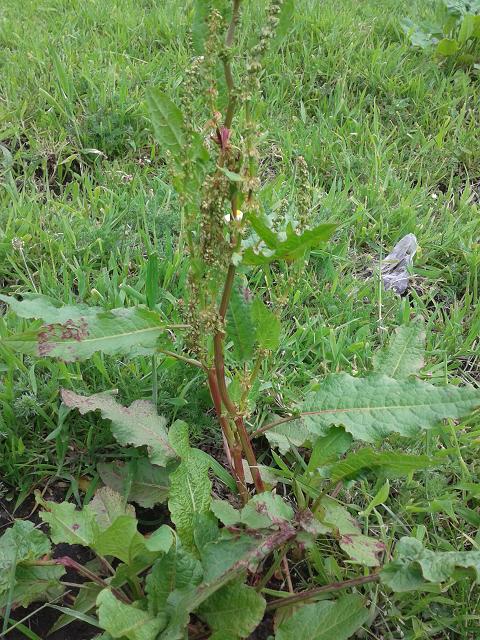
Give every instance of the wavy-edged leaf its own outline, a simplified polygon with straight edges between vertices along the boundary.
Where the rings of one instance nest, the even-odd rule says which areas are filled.
[[[95,513],[98,525],[101,530],[106,529],[115,522],[116,519],[121,516],[129,516],[135,519],[135,510],[132,506],[127,504],[121,494],[108,487],[101,487],[95,494],[88,507]]]
[[[369,616],[369,611],[365,606],[364,599],[358,595],[346,595],[335,601],[324,601],[302,606],[289,617],[282,621],[279,625],[275,636],[276,640],[297,640],[301,638],[305,640],[347,640],[366,622]]]
[[[34,524],[29,521],[17,520],[0,538],[0,594],[8,591],[15,574],[17,565],[29,560],[33,560],[50,553],[51,546],[47,536],[41,531],[35,528]]]
[[[434,583],[441,583],[456,577],[457,571],[471,573],[476,582],[480,583],[480,551],[450,552],[433,551],[425,548],[421,542],[415,538],[403,537],[397,544],[394,560],[383,567],[381,574],[382,581],[390,587],[393,591],[402,592],[422,589],[427,582]]]
[[[188,426],[180,421],[175,421],[170,430],[171,444],[181,456],[181,462],[174,472],[170,476],[170,490],[168,504],[172,521],[175,523],[178,535],[183,544],[188,551],[195,550],[194,531],[195,515],[208,513],[210,509],[211,493],[212,484],[208,474],[210,466],[208,458],[204,456],[202,451],[190,447],[188,443]]]
[[[111,395],[103,393],[86,396],[82,396],[64,388],[61,393],[63,402],[69,407],[78,409],[82,415],[92,411],[99,410],[103,418],[110,420],[112,424],[112,433],[117,441],[121,444],[131,444],[138,447],[147,445],[151,462],[163,466],[176,457],[176,453],[169,443],[166,427],[166,419],[158,415],[155,408],[151,402],[143,400],[134,401],[129,407],[125,407],[115,401]]]
[[[400,21],[400,25],[403,31],[410,41],[413,46],[417,46],[423,49],[425,49],[433,45],[436,40],[433,36],[432,30],[427,28],[423,25],[415,23],[410,18],[405,18]]]
[[[255,495],[241,510],[234,509],[232,505],[226,501],[217,499],[212,500],[211,508],[216,517],[226,526],[241,524],[245,525],[248,529],[259,529],[272,527],[273,525],[291,521],[294,517],[294,513],[292,507],[284,501],[281,496],[267,492]]]
[[[250,635],[262,620],[266,606],[265,599],[254,589],[240,582],[234,582],[224,586],[206,600],[198,610],[200,617],[206,621],[213,632],[223,633],[223,637],[230,635],[236,638],[245,638]]]
[[[431,468],[436,464],[435,460],[425,455],[412,455],[395,452],[388,452],[376,451],[370,448],[364,448],[356,452],[348,454],[345,458],[329,466],[327,470],[327,475],[335,482],[342,480],[347,480],[356,478],[359,474],[373,470],[377,472],[380,471],[387,476],[392,477],[399,477],[406,476],[418,470]]]
[[[147,96],[147,102],[155,134],[163,152],[169,151],[176,160],[180,159],[185,143],[185,136],[183,116],[180,110],[167,95],[157,89],[152,89]]]
[[[88,505],[81,510],[77,510],[73,503],[66,502],[58,503],[51,501],[46,501],[37,495],[37,502],[42,506],[44,510],[40,512],[40,518],[50,526],[50,536],[52,541],[56,544],[66,543],[72,545],[76,544],[88,547],[92,545],[96,537],[100,530],[96,518],[96,514],[90,509]]]
[[[344,373],[329,375],[321,384],[318,390],[310,394],[301,407],[307,429],[314,434],[323,435],[332,424],[341,425],[353,435],[354,439],[375,442],[391,433],[398,433],[405,436],[413,436],[423,429],[429,429],[445,418],[461,418],[480,405],[480,390],[472,387],[437,386],[418,380],[395,380],[385,376],[375,375],[359,379]]]
[[[269,429],[265,434],[271,447],[276,448],[282,453],[287,453],[293,447],[299,447],[316,442],[317,435],[312,436],[303,419],[299,418]],[[272,422],[280,418],[278,415],[271,415]]]
[[[188,623],[189,614],[197,609],[210,597],[220,589],[237,578],[244,575],[248,569],[255,570],[263,559],[295,536],[295,529],[286,524],[283,529],[266,537],[253,539],[248,536],[232,537],[207,544],[202,553],[202,564],[204,568],[204,579],[200,585],[182,597],[178,598],[172,597],[175,607],[167,626],[161,635],[162,640],[178,640],[183,637],[185,627]]]
[[[300,446],[307,442],[315,442],[317,437],[326,435],[331,425],[341,425],[357,440],[376,442],[393,432],[405,436],[415,436],[420,430],[432,428],[442,420],[448,418],[461,418],[480,406],[480,390],[472,387],[435,386],[420,380],[396,380],[383,375],[373,375],[363,378],[356,378],[345,373],[328,375],[316,391],[310,393],[299,407],[303,418],[277,426],[265,433],[272,446],[278,446],[284,451],[288,450],[290,443]]]
[[[44,601],[48,602],[56,599],[64,592],[64,586],[59,582],[65,573],[65,568],[59,565],[53,566],[35,566],[19,565],[15,571],[14,584],[12,592],[0,590],[0,612],[6,606],[8,601],[16,606],[27,607],[33,602]]]
[[[34,319],[40,319],[47,323],[63,324],[71,320],[78,320],[92,316],[95,316],[103,310],[99,307],[92,307],[85,304],[74,304],[64,305],[59,301],[46,295],[31,293],[24,293],[21,300],[11,296],[0,295],[0,300],[6,303],[15,314],[21,318]]]
[[[176,597],[186,594],[201,583],[203,575],[203,571],[200,561],[177,544],[172,547],[167,554],[155,562],[146,580],[146,591],[148,603],[148,609],[152,615],[163,618],[166,625],[168,615],[168,599],[172,593],[176,591]]]
[[[95,352],[101,352],[109,355],[122,354],[129,356],[151,354],[155,352],[158,339],[165,330],[165,325],[159,313],[141,307],[116,309],[108,311],[89,308],[84,312],[70,305],[58,309],[56,319],[38,328],[3,338],[2,342],[11,349],[29,355],[41,357],[53,357],[69,362],[90,358]],[[46,304],[44,299],[41,308],[36,312],[51,319],[50,310],[44,308]],[[22,313],[33,314],[24,307]],[[31,300],[17,303],[22,306],[27,301],[30,306]],[[71,316],[65,320],[66,315]]]
[[[255,328],[256,338],[258,343],[261,348],[274,351],[278,348],[280,341],[281,326],[279,318],[263,303],[260,299],[256,298],[251,305],[251,316]]]
[[[376,354],[373,359],[373,363],[376,373],[383,374],[396,379],[405,379],[418,373],[424,367],[425,337],[425,329],[423,319],[419,318],[408,325],[402,326],[397,328],[387,347]]]
[[[105,589],[97,596],[97,601],[99,620],[100,626],[108,632],[112,638],[124,638],[130,640],[155,640],[163,625],[162,620],[155,618],[148,612],[131,605],[123,603],[114,596],[109,589]]]
[[[116,461],[109,463],[100,463],[97,467],[101,480],[110,488],[124,496],[126,500],[136,503],[145,508],[151,508],[166,501],[168,495],[170,483],[169,478],[169,471],[165,468],[154,465],[146,458],[132,459],[127,465],[121,461]]]
[[[137,531],[137,520],[129,515],[120,515],[115,520],[108,528],[97,533],[94,540],[91,545],[100,556],[112,556],[119,559],[126,564],[131,564],[138,555],[145,551],[145,538]]]
[[[293,261],[302,257],[308,250],[325,242],[330,238],[336,229],[338,225],[326,223],[305,231],[299,235],[289,223],[284,234],[277,234],[273,231],[256,215],[249,218],[252,226],[261,240],[253,246],[249,246],[243,253],[242,262],[247,265],[262,265],[279,260]]]
[[[319,508],[315,514],[317,519],[324,528],[324,533],[329,533],[334,535],[343,551],[354,561],[365,566],[374,567],[379,566],[379,556],[384,553],[385,547],[383,543],[375,538],[363,535],[359,524],[346,508],[330,496],[327,495],[322,498]]]
[[[235,285],[232,290],[229,307],[227,313],[227,333],[228,337],[233,343],[236,358],[242,362],[250,360],[253,356],[253,351],[255,343],[255,326],[252,320],[251,309],[251,304],[248,298],[248,292],[242,291]]]

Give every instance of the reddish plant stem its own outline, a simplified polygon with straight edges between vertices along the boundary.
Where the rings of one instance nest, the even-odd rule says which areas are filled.
[[[225,78],[229,95],[229,98],[224,126],[228,129],[230,129],[234,115],[237,101],[235,93],[235,86],[229,58],[229,51],[233,45],[236,28],[239,21],[241,0],[233,0],[232,15],[225,41],[225,49],[226,49],[223,62]]]
[[[288,416],[277,420],[271,423],[264,425],[251,434],[252,439],[256,438],[262,435],[267,431],[275,427],[288,422],[301,418],[303,414],[292,416]]]
[[[131,601],[125,593],[119,589],[112,587],[104,580],[99,576],[91,571],[87,568],[68,556],[64,556],[50,560],[38,560],[27,563],[33,566],[50,566],[61,565],[67,568],[71,568],[91,581],[106,589],[109,589],[115,596],[119,600],[127,604],[131,604]]]
[[[261,492],[265,490],[259,471],[255,455],[246,429],[242,417],[238,415],[237,408],[230,398],[227,389],[225,377],[225,370],[223,348],[223,342],[224,336],[223,331],[219,330],[214,337],[214,356],[216,379],[222,402],[225,407],[234,420],[242,447],[246,458],[251,470],[252,476],[257,492]],[[235,266],[231,264],[228,269],[221,301],[219,308],[219,320],[222,325],[224,322],[233,286],[235,274]]]
[[[289,592],[293,594],[294,592],[291,576],[288,563],[288,559],[285,551],[285,554],[282,559],[282,564],[287,583],[288,588]]]
[[[250,497],[247,487],[245,478],[245,474],[243,466],[242,449],[240,445],[237,442],[232,449],[232,455],[238,480],[237,484],[243,503],[246,504]]]
[[[244,425],[243,418],[239,415],[236,407],[229,396],[226,384],[223,348],[223,341],[224,335],[222,331],[217,331],[214,337],[214,356],[216,379],[221,399],[225,407],[232,417],[237,428],[237,432],[246,458],[249,465],[257,492],[263,492],[265,489],[258,468],[258,464],[251,443],[250,438]],[[235,265],[230,265],[227,275],[221,303],[219,309],[219,319],[223,324],[233,284],[235,272]]]
[[[248,501],[249,494],[246,485],[242,460],[241,451],[236,441],[227,419],[222,413],[222,403],[217,381],[215,369],[208,369],[208,381],[212,399],[215,409],[226,443],[225,452],[235,478],[238,490],[244,502]]]
[[[236,416],[235,422],[244,453],[250,468],[256,491],[260,493],[265,491],[264,483],[261,477],[256,458],[250,439],[243,420],[242,416]]]
[[[267,610],[272,610],[314,598],[321,594],[338,591],[344,589],[374,582],[380,580],[380,575],[376,573],[369,576],[365,576],[340,582],[332,583],[324,586],[274,600],[267,604]]]

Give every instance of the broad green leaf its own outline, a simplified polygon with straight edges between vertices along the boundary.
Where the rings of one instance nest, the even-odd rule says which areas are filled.
[[[270,554],[295,536],[295,529],[286,525],[281,531],[277,531],[266,537],[253,539],[248,536],[232,537],[207,544],[202,553],[202,562],[204,569],[204,580],[196,589],[179,598],[170,597],[170,603],[176,605],[167,626],[162,635],[160,640],[181,640],[185,634],[185,628],[188,622],[190,612],[195,611],[205,601],[225,585],[244,575],[247,570],[255,571],[259,564]]]
[[[172,593],[176,592],[176,599],[181,594],[189,592],[202,582],[203,570],[199,560],[185,550],[179,545],[174,545],[167,554],[155,562],[146,580],[146,591],[149,611],[152,615],[162,619],[167,623],[169,613],[168,600]]]
[[[301,606],[292,615],[281,622],[277,629],[275,640],[324,640],[347,640],[366,622],[369,616],[369,611],[365,606],[364,599],[358,595],[346,595],[335,601],[325,601]]]
[[[435,465],[435,461],[424,455],[418,456],[394,452],[390,452],[376,451],[370,448],[363,448],[356,452],[348,454],[345,458],[329,466],[327,472],[329,477],[334,481],[346,480],[353,479],[362,473],[373,470],[381,472],[390,477],[397,477],[406,476],[415,471],[422,469],[426,469]]]
[[[458,571],[472,574],[476,582],[480,583],[480,551],[452,552],[446,552],[434,551],[424,548],[421,542],[414,538],[403,537],[398,543],[396,547],[395,559],[383,568],[381,574],[382,581],[394,591],[401,592],[422,589],[427,582],[434,583],[441,583],[456,577]]]
[[[47,536],[41,531],[35,528],[34,524],[29,521],[17,520],[0,538],[0,594],[8,591],[12,582],[15,582],[15,577],[17,566],[24,561],[33,560],[50,553],[51,546]]]
[[[299,418],[280,425],[265,432],[265,434],[272,448],[277,448],[282,453],[287,453],[292,447],[301,447],[312,443],[316,443],[317,435],[311,433],[306,425],[304,420]],[[269,421],[273,422],[280,417],[276,415],[272,415]]]
[[[320,523],[337,539],[340,546],[345,553],[354,561],[365,566],[374,567],[379,566],[379,557],[385,550],[384,544],[375,538],[369,537],[362,534],[359,524],[346,508],[332,498],[327,495],[322,498],[319,509],[315,514]]]
[[[265,432],[271,445],[285,452],[293,445],[301,446],[309,442],[314,443],[318,437],[327,434],[331,425],[341,425],[357,440],[376,442],[393,432],[405,436],[415,436],[420,430],[432,428],[442,420],[448,418],[461,418],[480,406],[480,390],[472,387],[435,386],[420,380],[395,380],[383,375],[373,375],[362,378],[353,377],[345,373],[328,375],[320,384],[318,390],[311,392],[297,409],[304,418],[285,423]]]
[[[58,309],[57,318],[52,322],[26,332],[2,338],[4,345],[23,354],[41,357],[54,357],[69,362],[90,358],[96,351],[110,355],[123,354],[128,356],[151,354],[155,352],[158,339],[165,331],[165,326],[159,313],[142,307],[116,309],[109,311],[90,309],[87,315],[72,312],[69,319],[59,323],[59,318],[64,318],[66,314],[62,308]],[[42,315],[47,315],[42,310]]]
[[[116,519],[121,516],[129,516],[135,519],[135,509],[130,505],[126,504],[125,500],[120,494],[108,487],[102,487],[96,492],[94,497],[89,504],[90,509],[96,514],[96,519],[100,529],[102,530],[106,529],[115,522]]]
[[[375,371],[379,374],[385,374],[391,378],[400,379],[404,379],[416,374],[424,367],[425,338],[424,321],[420,318],[408,325],[402,326],[397,328],[387,347],[374,356],[373,361]]]
[[[158,634],[162,628],[162,620],[156,619],[149,613],[134,606],[123,603],[114,596],[108,588],[100,592],[97,598],[98,613],[100,626],[104,629],[114,638],[119,638],[131,640],[156,640]]]
[[[221,576],[227,574],[235,566],[238,559],[253,554],[258,545],[252,537],[245,534],[229,535],[227,531],[222,536],[206,545],[201,551],[201,558],[205,574],[204,578],[206,582],[212,582]]]
[[[332,424],[341,425],[357,440],[372,442],[378,441],[391,433],[398,433],[405,436],[414,436],[422,429],[429,429],[445,418],[459,418],[466,415],[480,405],[480,390],[472,387],[437,386],[418,380],[396,380],[383,376],[375,375],[359,379],[343,373],[329,375],[319,386],[318,390],[309,394],[301,407],[306,427],[312,435],[324,435]]]
[[[341,534],[356,534],[360,533],[360,526],[356,519],[352,516],[348,510],[337,501],[326,494],[322,499],[320,505],[320,509],[316,514],[317,518],[332,531]]]
[[[227,527],[232,526],[241,522],[241,511],[234,508],[228,501],[219,499],[212,499],[211,504],[211,510],[214,515]]]
[[[210,512],[208,513],[196,514],[194,518],[194,538],[196,547],[201,555],[206,545],[219,539],[220,531],[217,518]]]
[[[431,46],[435,42],[431,30],[415,23],[411,19],[405,18],[400,23],[403,31],[409,39],[412,45],[425,49]]]
[[[14,555],[16,563],[34,559],[50,553],[51,546],[47,536],[41,530],[37,529],[31,521],[25,520],[16,520],[12,526],[7,529],[0,538],[0,561],[1,563],[0,580],[3,576],[5,571],[9,565],[10,559]]]
[[[320,467],[335,460],[341,455],[346,452],[351,445],[353,437],[341,427],[332,427],[326,435],[317,439],[313,447],[306,471],[308,473],[313,472]]]
[[[163,153],[169,151],[176,160],[180,160],[185,143],[185,137],[183,117],[181,112],[168,96],[157,89],[152,89],[147,96],[147,102],[156,138],[160,145]]]
[[[31,603],[39,601],[51,601],[57,599],[64,592],[64,586],[59,582],[65,573],[65,568],[59,565],[53,566],[35,566],[19,565],[16,569],[14,579],[14,586],[11,595],[8,589],[4,591],[0,585],[0,612],[11,598],[11,603],[15,606],[28,607]]]
[[[224,633],[223,637],[230,635],[236,638],[247,638],[260,623],[263,617],[266,604],[264,598],[252,588],[240,582],[233,582],[220,589],[206,600],[200,607],[198,611],[201,618],[205,620],[213,632]]]
[[[97,522],[96,515],[87,505],[81,510],[77,510],[74,504],[67,502],[57,503],[44,500],[37,495],[37,502],[42,506],[44,510],[40,512],[40,518],[45,522],[50,525],[50,537],[55,544],[65,543],[72,544],[77,544],[88,547],[92,545],[99,531],[99,526]]]
[[[97,533],[91,545],[98,554],[102,556],[112,556],[119,559],[126,564],[131,564],[137,555],[145,550],[144,537],[137,530],[137,520],[130,515],[121,515],[106,529]]]
[[[284,501],[281,496],[267,492],[254,496],[241,511],[235,510],[228,502],[221,500],[212,500],[211,508],[213,512],[227,527],[236,524],[242,524],[251,529],[269,528],[277,524],[285,522],[289,522],[294,518],[294,513],[292,507]]]
[[[453,55],[457,52],[459,48],[459,44],[457,40],[449,38],[444,38],[438,42],[436,46],[436,52],[440,55],[448,57]]]
[[[182,458],[186,457],[190,453],[191,449],[189,439],[189,427],[183,420],[177,420],[171,425],[168,436],[170,445],[178,456]]]
[[[274,469],[267,465],[262,465],[258,464],[257,468],[264,483],[268,489],[275,487],[278,483],[278,477]],[[251,470],[246,460],[242,460],[245,478],[245,482],[252,485],[255,484],[251,472]]]
[[[374,538],[359,533],[354,534],[345,534],[341,535],[338,542],[340,547],[349,557],[352,561],[364,566],[371,567],[376,567],[380,566],[380,557],[385,551],[385,545],[380,541]]]
[[[209,461],[201,451],[190,447],[185,437],[185,423],[178,421],[172,427],[170,431],[172,447],[181,455],[181,463],[170,476],[171,483],[168,504],[172,521],[175,523],[178,535],[186,549],[190,551],[195,549],[194,534],[194,520],[196,514],[208,513],[210,509],[211,491],[212,485],[208,474],[210,465]]]
[[[174,541],[174,534],[171,528],[167,525],[162,525],[159,529],[155,530],[152,534],[145,536],[143,543],[147,550],[156,553],[161,552],[165,553],[169,551]]]
[[[108,487],[125,496],[125,499],[136,503],[145,508],[151,508],[167,499],[169,488],[169,473],[167,469],[154,465],[146,458],[133,459],[127,465],[120,461],[109,463],[100,463],[97,468],[101,479]]]
[[[64,388],[61,393],[63,402],[69,407],[78,409],[82,415],[92,411],[100,410],[102,417],[111,421],[112,434],[121,445],[132,444],[137,447],[147,445],[151,462],[163,466],[170,460],[176,457],[175,452],[169,443],[166,428],[166,419],[158,415],[152,403],[144,400],[134,401],[129,407],[125,407],[116,402],[111,395],[102,393],[89,396],[82,396]]]
[[[101,308],[97,307],[93,307],[83,304],[76,304],[64,305],[60,302],[48,296],[30,293],[24,293],[21,300],[10,296],[0,295],[0,300],[6,303],[15,314],[20,317],[30,319],[41,319],[47,324],[63,324],[69,322],[94,317],[103,312]]]
[[[256,528],[269,527],[293,520],[294,514],[292,507],[279,495],[267,492],[253,496],[242,510],[242,522],[249,528]]]
[[[280,320],[260,299],[256,298],[251,305],[251,315],[255,328],[257,342],[261,348],[274,351],[279,347],[281,328]]]
[[[293,261],[304,256],[306,251],[327,241],[335,231],[337,225],[331,224],[323,224],[297,235],[295,229],[289,224],[284,235],[274,233],[259,217],[253,216],[249,218],[253,228],[262,241],[253,246],[249,246],[243,253],[242,262],[247,265],[261,265],[280,260]]]
[[[229,306],[227,312],[227,321],[226,328],[228,338],[233,341],[235,356],[239,361],[244,362],[252,359],[255,342],[255,328],[251,314],[251,304],[248,299],[248,292],[241,291],[238,287],[234,285],[231,295]]]

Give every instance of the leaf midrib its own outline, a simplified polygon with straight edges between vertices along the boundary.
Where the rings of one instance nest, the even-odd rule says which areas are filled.
[[[47,343],[51,345],[58,346],[69,344],[81,344],[85,343],[98,342],[104,340],[111,340],[116,338],[129,336],[137,334],[163,330],[165,328],[162,326],[156,326],[138,330],[114,334],[109,334],[105,336],[90,338],[80,339],[82,340],[69,339],[56,342],[57,341],[48,341]]]
[[[319,415],[331,413],[349,413],[379,411],[383,411],[393,409],[414,409],[426,407],[452,405],[457,405],[471,402],[472,399],[462,399],[460,400],[456,400],[437,402],[428,402],[409,405],[390,405],[366,407],[335,408],[311,411],[302,411],[299,417],[302,417],[312,415]],[[480,397],[478,402],[480,406]]]

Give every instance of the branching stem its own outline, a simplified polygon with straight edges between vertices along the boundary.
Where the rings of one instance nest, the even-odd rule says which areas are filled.
[[[380,580],[380,575],[377,573],[374,574],[340,582],[332,583],[320,587],[295,594],[274,600],[267,604],[267,610],[274,610],[278,608],[291,605],[313,599],[324,594],[370,583]]]
[[[86,567],[82,565],[69,556],[66,556],[49,560],[37,560],[28,562],[29,565],[34,566],[50,566],[61,565],[67,568],[71,568],[91,581],[106,589],[109,589],[117,599],[127,604],[131,604],[131,601],[125,593],[119,589],[111,586],[99,576],[91,571]]]

